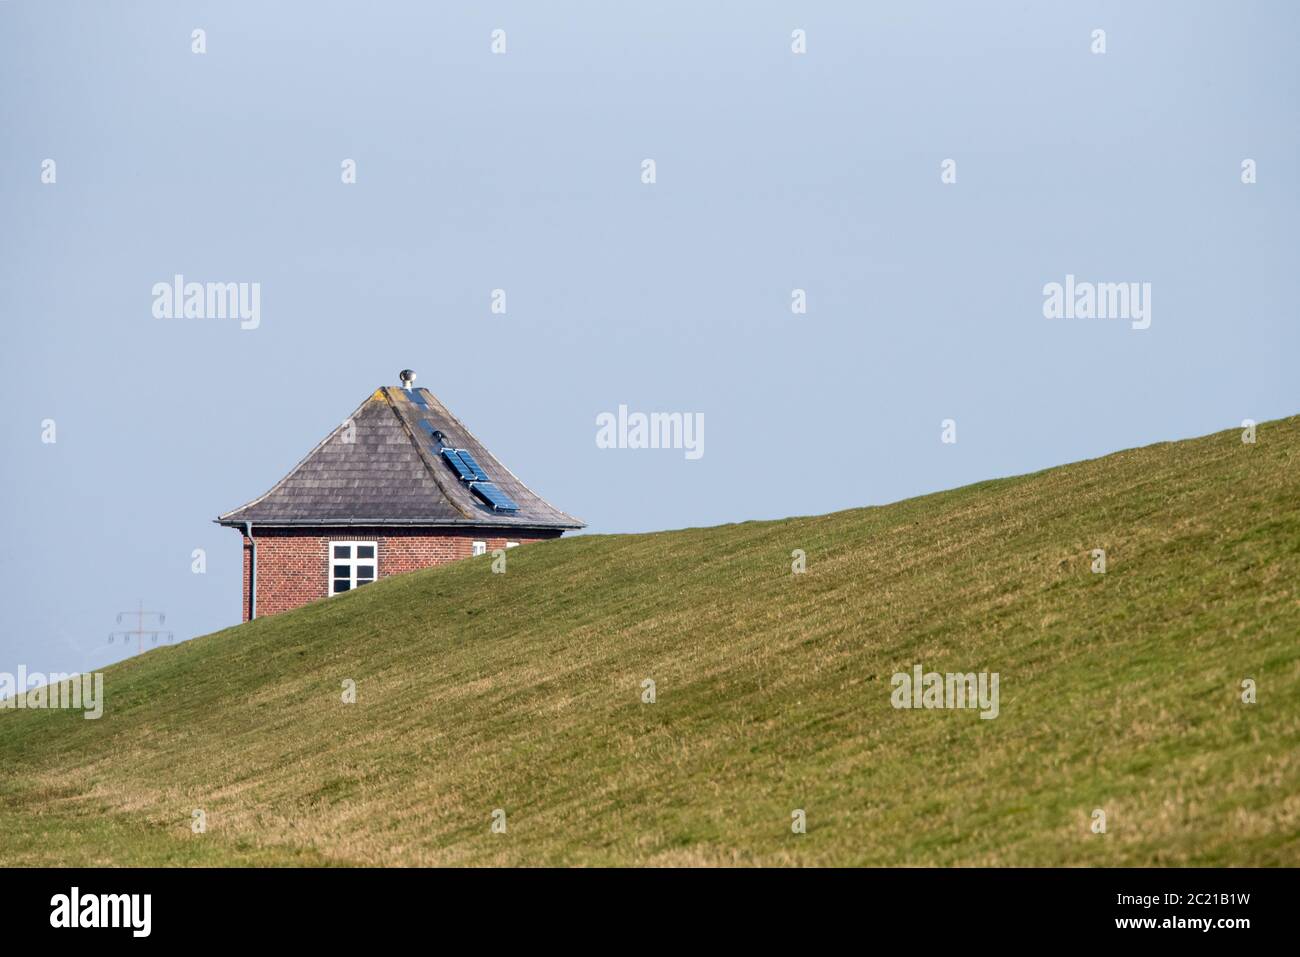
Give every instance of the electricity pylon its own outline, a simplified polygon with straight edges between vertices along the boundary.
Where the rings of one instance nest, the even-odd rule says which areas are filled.
[[[109,644],[113,643],[116,637],[121,637],[124,641],[133,636],[138,638],[138,653],[143,653],[143,640],[144,636],[150,636],[152,643],[156,644],[160,636],[165,636],[164,640],[170,643],[174,635],[170,630],[154,629],[145,629],[143,624],[146,617],[156,617],[159,626],[165,625],[165,616],[162,612],[145,611],[141,600],[136,611],[119,612],[116,619],[118,624],[122,623],[125,616],[134,616],[137,620],[136,628],[132,629],[111,632],[109,636]]]

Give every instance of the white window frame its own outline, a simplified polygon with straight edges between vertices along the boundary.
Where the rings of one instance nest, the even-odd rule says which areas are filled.
[[[486,554],[487,549],[487,545],[486,541],[473,541],[472,546],[472,556],[475,557]]]
[[[379,558],[377,541],[340,540],[329,542],[327,576],[327,593],[331,596],[354,590],[363,584],[372,582],[379,577]],[[346,580],[343,576],[336,576],[334,568],[338,565],[347,566],[348,588],[343,591],[335,591],[335,582]],[[358,581],[357,570],[359,565],[373,565],[374,577]],[[369,545],[373,550],[373,558],[357,558],[358,549]],[[349,547],[349,558],[335,558],[336,547]]]

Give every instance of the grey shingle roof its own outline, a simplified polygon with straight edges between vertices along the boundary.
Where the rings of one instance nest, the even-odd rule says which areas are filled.
[[[385,525],[478,526],[577,529],[585,523],[553,507],[521,483],[427,390],[417,389],[429,407],[420,408],[403,388],[383,387],[375,391],[351,416],[355,441],[344,442],[347,422],[337,428],[267,493],[215,519],[219,524],[237,526],[246,522],[268,525]],[[420,425],[422,419],[444,434],[446,445],[470,451],[493,482],[520,506],[516,513],[496,512],[478,499],[437,451],[435,443]]]

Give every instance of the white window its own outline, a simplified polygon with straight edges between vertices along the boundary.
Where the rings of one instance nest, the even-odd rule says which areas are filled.
[[[486,541],[474,541],[472,545],[472,556],[479,556],[485,554],[487,549]]]
[[[373,542],[330,542],[330,594],[336,594],[345,592],[372,581],[377,577],[377,544]]]

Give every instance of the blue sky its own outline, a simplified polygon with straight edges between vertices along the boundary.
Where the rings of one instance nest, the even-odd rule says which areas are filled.
[[[239,620],[239,538],[210,520],[266,490],[371,392],[410,366],[528,485],[602,534],[817,513],[872,504],[1300,412],[1297,396],[1297,158],[1300,154],[1300,8],[1288,3],[216,3],[0,0],[0,277],[5,525],[0,671],[97,667],[126,653],[106,637],[137,599],[165,612],[178,641]],[[194,281],[260,283],[261,324],[153,318],[151,288],[179,273]],[[618,408],[704,414],[706,454],[596,448],[596,415]],[[1152,284],[1152,324],[1043,317],[1043,285],[1065,279]],[[191,574],[193,549],[207,550],[207,574]],[[941,421],[957,421],[957,444],[940,442]],[[808,312],[791,312],[792,289],[807,290]],[[342,160],[357,161],[357,183],[341,183]],[[940,163],[956,160],[957,182],[941,183]],[[1245,158],[1257,161],[1257,183],[1240,181]],[[1106,30],[1106,53],[1091,53],[1093,29]],[[807,53],[791,52],[793,30],[806,30]],[[506,54],[490,52],[494,29],[506,31]],[[506,290],[506,314],[489,311],[496,288]],[[206,53],[191,52],[193,29],[206,30]],[[57,442],[41,442],[43,420],[55,420]],[[641,182],[645,158],[655,159],[657,182]],[[44,160],[55,160],[56,182],[42,183]]]

